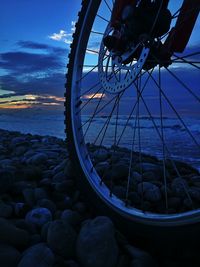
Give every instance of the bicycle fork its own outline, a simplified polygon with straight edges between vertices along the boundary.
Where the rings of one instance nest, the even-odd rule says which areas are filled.
[[[193,30],[195,24],[198,17],[200,6],[200,0],[184,0],[182,5],[175,25],[170,31],[168,36],[163,45],[163,52],[167,54],[172,54],[175,52],[182,53],[186,47],[187,45]],[[116,0],[113,9],[111,20],[111,26],[113,26],[118,22],[121,20],[121,15],[123,10],[125,6],[129,5],[133,5],[137,6],[138,3],[145,0],[137,1],[139,0]],[[167,8],[169,1],[170,0],[163,0],[163,4]],[[183,30],[183,26],[184,24],[184,28]]]

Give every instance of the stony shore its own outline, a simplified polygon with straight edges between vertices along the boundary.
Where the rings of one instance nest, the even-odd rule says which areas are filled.
[[[152,267],[161,266],[165,267],[182,266],[200,266],[200,262],[195,263],[200,257],[196,255],[184,255],[175,259],[165,255],[160,259],[146,251],[137,248],[134,241],[130,244],[108,217],[98,216],[85,201],[84,197],[76,186],[75,179],[65,142],[55,137],[24,134],[0,130],[0,267],[7,267],[130,267]],[[193,169],[190,183],[193,190],[200,186],[200,178]],[[182,187],[177,179],[175,187],[177,196],[173,196],[176,206],[179,197],[183,196]],[[100,158],[97,163],[100,173],[106,161],[105,151],[95,156]],[[115,187],[115,195],[123,193],[122,178]],[[153,176],[148,174],[144,186],[149,187],[152,183],[161,191],[158,180],[156,185],[147,178]],[[155,199],[151,201],[148,193],[146,201],[155,206]],[[161,197],[162,192],[159,190],[159,194],[154,192],[154,196]],[[199,194],[195,193],[194,198],[198,202]],[[147,167],[152,167],[155,162],[151,162]],[[120,170],[126,172],[125,168],[121,166]],[[139,175],[137,183],[141,183]],[[131,197],[135,199],[136,195]],[[94,162],[96,159],[94,154]]]

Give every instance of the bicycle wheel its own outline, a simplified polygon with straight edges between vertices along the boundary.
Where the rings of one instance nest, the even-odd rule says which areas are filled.
[[[168,60],[161,59],[157,52],[157,47],[164,44],[176,22],[182,7],[183,1],[169,1],[168,8],[171,15],[170,29],[156,36],[152,33],[160,22],[162,16],[158,13],[151,23],[150,30],[152,34],[150,40],[148,36],[143,34],[141,38],[119,56],[107,48],[103,40],[105,36],[112,35],[113,29],[110,22],[114,1],[95,1],[87,0],[82,2],[82,8],[80,12],[69,57],[66,88],[66,130],[70,156],[78,173],[77,178],[78,184],[101,214],[108,214],[125,231],[129,234],[140,235],[151,237],[159,232],[160,237],[181,238],[188,236],[199,227],[200,217],[200,175],[199,171],[200,139],[198,124],[200,117],[199,76],[200,60],[197,35],[199,19],[196,23],[186,48],[180,53],[173,53]],[[186,21],[182,20],[180,31],[186,28]],[[194,10],[188,10],[189,15]],[[147,16],[144,10],[143,17]]]

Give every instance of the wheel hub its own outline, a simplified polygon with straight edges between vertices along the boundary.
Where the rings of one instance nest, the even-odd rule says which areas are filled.
[[[112,51],[114,50],[109,51],[109,49],[105,46],[104,41],[102,41],[99,53],[99,60],[98,65],[99,77],[103,87],[107,92],[112,93],[118,93],[124,90],[128,87],[134,82],[138,75],[141,71],[146,61],[149,54],[150,49],[144,45],[142,41],[136,45],[132,42],[129,46],[124,53],[117,51]],[[106,30],[104,36],[108,36],[114,29],[109,25]],[[132,59],[130,63],[130,58]]]
[[[163,44],[158,40],[159,36],[163,35],[169,30],[171,21],[171,13],[164,4],[159,1],[149,1],[145,0],[134,6],[125,6],[121,16],[121,21],[117,23],[113,23],[109,24],[105,32],[101,45],[99,57],[99,75],[101,83],[105,90],[111,93],[119,93],[131,85],[142,70],[148,70],[159,64],[161,66],[168,66],[170,63],[170,55],[167,51],[163,51]]]

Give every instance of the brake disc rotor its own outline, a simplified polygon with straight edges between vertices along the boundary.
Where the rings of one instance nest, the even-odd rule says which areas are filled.
[[[102,40],[99,53],[98,66],[99,77],[102,85],[105,90],[110,93],[118,93],[124,90],[130,86],[135,80],[141,71],[146,61],[150,51],[150,49],[146,47],[142,41],[136,45],[132,44],[130,45],[128,50],[122,54],[117,53],[112,51],[109,51],[105,45],[104,46],[103,37]],[[139,51],[139,55],[137,55],[137,58],[133,58],[131,62],[126,64],[126,60],[137,51]],[[104,34],[104,37],[112,33],[113,29],[109,24]],[[120,75],[120,78],[117,76]]]

